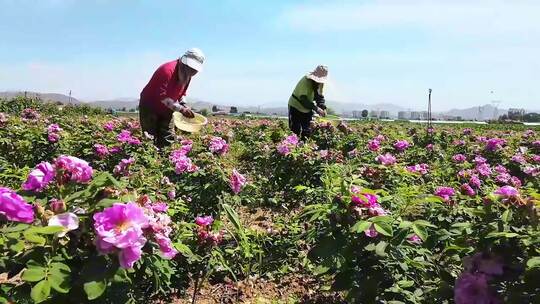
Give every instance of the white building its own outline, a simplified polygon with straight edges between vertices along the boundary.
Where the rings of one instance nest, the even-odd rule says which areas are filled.
[[[399,111],[398,114],[398,119],[404,119],[402,120],[409,119],[411,118],[411,113],[408,111]]]

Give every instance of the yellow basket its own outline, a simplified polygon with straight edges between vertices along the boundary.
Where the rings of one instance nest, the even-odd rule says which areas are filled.
[[[188,118],[184,116],[178,112],[173,112],[173,120],[175,127],[181,130],[192,133],[196,133],[200,131],[208,122],[207,118],[200,114],[194,113],[194,118]]]
[[[328,115],[324,117],[318,117],[318,121],[321,123],[330,123],[334,126],[337,126],[342,120],[342,118],[338,116],[332,115]]]

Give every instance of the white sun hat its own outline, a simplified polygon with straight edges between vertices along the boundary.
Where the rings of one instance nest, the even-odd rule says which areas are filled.
[[[314,71],[307,74],[306,77],[318,83],[324,83],[327,81],[328,71],[328,67],[324,65],[320,65],[316,67]]]
[[[180,59],[182,63],[194,69],[199,72],[202,70],[204,61],[205,61],[205,56],[201,50],[197,48],[192,48],[188,50],[187,50],[184,54]]]

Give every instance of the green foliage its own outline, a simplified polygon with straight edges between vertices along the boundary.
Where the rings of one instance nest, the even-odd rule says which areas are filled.
[[[91,108],[43,103],[36,99],[18,99],[0,102],[0,112],[7,113],[7,120],[0,123],[0,185],[14,190],[35,208],[36,220],[29,224],[15,223],[0,217],[0,273],[9,275],[0,285],[0,303],[12,302],[83,303],[89,301],[103,303],[169,301],[192,286],[244,280],[255,277],[279,280],[285,276],[303,276],[317,281],[319,294],[339,294],[349,303],[451,303],[456,280],[467,268],[465,261],[472,256],[494,256],[504,264],[504,271],[490,280],[489,285],[504,303],[534,303],[540,297],[537,283],[540,276],[540,235],[538,229],[539,179],[525,171],[539,167],[533,158],[540,153],[535,132],[524,133],[524,126],[469,126],[473,135],[464,135],[462,127],[440,127],[432,134],[426,134],[424,128],[410,123],[361,122],[336,127],[328,124],[317,124],[309,140],[291,146],[289,153],[281,154],[277,148],[289,133],[285,122],[280,120],[212,119],[202,134],[182,135],[170,146],[158,151],[142,134],[136,120],[109,116]],[[96,248],[93,215],[115,203],[137,202],[142,205],[146,201],[167,203],[172,229],[170,237],[178,255],[170,260],[163,258],[157,241],[149,239],[133,269],[120,268],[117,251],[102,255]],[[89,183],[53,183],[42,192],[22,191],[21,186],[34,166],[43,161],[53,162],[60,155],[71,155],[87,160],[95,171]],[[47,225],[54,213],[50,204],[51,199],[62,199],[68,212],[76,212],[80,221],[78,228],[60,237],[63,228]],[[467,183],[476,166],[473,159],[481,154],[492,167],[493,173],[485,177],[473,196],[459,192],[460,185]],[[177,173],[168,155],[182,147],[181,139],[193,140],[192,149],[187,155],[198,168],[195,172]],[[503,164],[509,175],[520,179],[519,196],[505,200],[493,192],[505,183],[498,181],[495,167]],[[212,136],[221,136],[231,147],[224,156],[210,153],[208,144]],[[247,177],[247,184],[239,194],[233,194],[229,183],[233,168]],[[475,136],[504,138],[508,143],[498,151],[485,151],[485,142]],[[119,142],[118,135],[124,129],[143,142],[139,146]],[[398,162],[386,167],[375,161],[376,155],[392,152]],[[58,142],[49,142],[47,128],[53,122],[63,129]],[[439,186],[453,187],[456,191],[449,201],[433,194]],[[122,159],[135,159],[125,176],[114,168]],[[367,200],[373,194],[384,212],[373,210],[358,202]],[[212,215],[215,221],[207,228],[196,226],[194,218]],[[413,145],[403,152],[397,153],[392,143],[404,138]],[[427,163],[429,168],[425,174],[410,172],[405,167]],[[101,157],[95,152],[96,143],[118,151]],[[379,152],[369,151],[367,144],[381,134]],[[40,119],[28,119],[22,114],[28,107],[38,111]],[[526,165],[512,161],[512,156],[519,152],[526,158]],[[451,157],[459,152],[468,160],[457,164]],[[206,233],[215,237],[215,242],[207,242],[202,236]],[[113,132],[103,128],[106,123],[113,125]],[[428,144],[434,144],[434,150],[425,149]]]

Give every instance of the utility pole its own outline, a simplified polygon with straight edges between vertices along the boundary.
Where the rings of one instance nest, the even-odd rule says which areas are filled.
[[[69,94],[69,102],[71,105],[72,101],[72,92],[70,89]]]
[[[431,97],[432,91],[431,87],[428,91],[428,121],[427,125],[428,133],[432,127],[432,118],[431,101]]]

